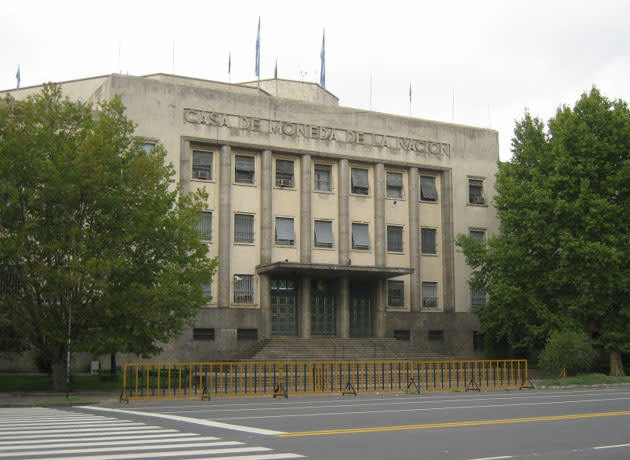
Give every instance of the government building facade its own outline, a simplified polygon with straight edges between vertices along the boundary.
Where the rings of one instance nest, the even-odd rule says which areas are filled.
[[[497,131],[342,107],[333,94],[313,83],[277,79],[231,84],[160,74],[138,77],[115,74],[61,83],[64,96],[95,103],[119,94],[147,147],[163,144],[184,192],[205,188],[209,196],[199,222],[200,236],[219,263],[216,275],[203,288],[213,298],[199,313],[192,326],[166,346],[158,361],[204,361],[233,359],[255,344],[278,336],[315,340],[322,337],[353,338],[398,338],[419,349],[463,358],[482,357],[477,341],[479,324],[474,308],[485,302],[485,293],[469,288],[470,270],[454,241],[458,234],[469,234],[483,240],[498,231],[498,221],[492,203],[499,153]],[[42,88],[36,87],[10,91],[17,98]]]

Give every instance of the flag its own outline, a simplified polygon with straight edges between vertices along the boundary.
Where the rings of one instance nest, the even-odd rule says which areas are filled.
[[[228,74],[231,75],[231,52],[229,52],[228,65]]]
[[[278,77],[278,73],[277,60],[276,58],[275,66],[274,75],[274,79],[277,79]]]
[[[260,79],[260,17],[259,15],[258,29],[257,33],[256,48],[256,53],[255,70],[255,74],[258,79]]]
[[[20,67],[18,64],[17,74],[16,72],[17,87],[18,89],[20,88],[21,76],[20,71]]]
[[[320,81],[320,86],[325,89],[325,34],[325,30],[324,28],[322,42],[322,46],[320,56],[321,60]]]

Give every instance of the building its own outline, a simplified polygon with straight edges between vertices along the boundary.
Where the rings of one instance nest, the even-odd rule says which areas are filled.
[[[415,343],[416,347],[468,357],[476,356],[474,336],[480,325],[473,308],[486,300],[483,292],[472,292],[468,284],[470,270],[453,242],[457,234],[471,234],[481,239],[498,231],[498,222],[492,201],[499,154],[497,131],[342,107],[334,95],[314,83],[274,79],[237,85],[161,74],[138,77],[117,74],[61,83],[65,95],[93,102],[121,95],[129,117],[137,123],[137,135],[165,147],[184,191],[206,188],[209,197],[198,228],[220,266],[216,276],[205,288],[214,298],[199,314],[193,327],[167,346],[160,360],[201,360],[228,359],[260,340],[277,336],[318,337],[394,337]],[[17,98],[40,89],[36,87],[11,91]]]

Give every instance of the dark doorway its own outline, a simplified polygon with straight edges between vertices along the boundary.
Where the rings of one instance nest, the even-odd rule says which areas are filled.
[[[288,279],[277,280],[272,280],[271,295],[272,327],[272,336],[297,336],[297,294],[296,281]]]
[[[364,284],[352,283],[350,291],[350,337],[369,337],[373,336],[374,309],[374,287]]]
[[[336,302],[334,284],[328,281],[321,280],[313,282],[311,292],[311,335],[332,336],[336,335]]]

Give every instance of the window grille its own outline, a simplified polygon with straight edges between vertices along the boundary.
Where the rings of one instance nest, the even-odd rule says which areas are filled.
[[[314,178],[315,190],[322,191],[331,191],[332,189],[331,176],[332,178],[332,169],[330,165],[316,164],[314,168]]]
[[[442,330],[429,330],[428,333],[428,339],[431,341],[443,341],[444,339],[444,331]]]
[[[237,329],[237,340],[254,340],[254,341],[258,340],[258,330],[256,329]]]
[[[486,294],[484,289],[480,288],[481,289],[476,289],[471,290],[471,307],[474,308],[484,305],[485,305],[486,301]]]
[[[254,184],[255,162],[253,157],[247,156],[237,155],[235,158],[235,181],[240,183]]]
[[[315,220],[315,246],[318,247],[332,248],[334,243],[332,229],[332,221]]]
[[[207,297],[211,297],[212,295],[212,284],[208,283],[204,283],[201,285],[203,297],[204,296]]]
[[[213,154],[209,152],[194,150],[193,153],[193,166],[192,173],[193,179],[210,180],[212,179],[212,166]]]
[[[402,175],[401,173],[387,172],[387,196],[390,198],[402,198],[402,192],[403,188]]]
[[[294,245],[296,237],[295,236],[294,226],[294,222],[293,218],[286,218],[276,217],[276,227],[275,240],[276,244],[283,245]]]
[[[435,177],[431,176],[421,176],[421,200],[426,201],[437,201],[437,192],[435,180]]]
[[[404,281],[396,280],[388,280],[388,305],[395,307],[400,307],[404,306]]]
[[[421,250],[423,254],[436,254],[436,229],[422,228],[421,231]]]
[[[354,194],[368,195],[369,189],[368,174],[368,170],[362,169],[352,168],[351,173],[351,192]]]
[[[399,226],[387,226],[387,247],[388,251],[395,252],[403,252],[403,228]]]
[[[437,283],[435,282],[422,282],[422,307],[438,307]]]
[[[234,303],[253,303],[254,298],[253,275],[239,274],[234,274]]]
[[[294,187],[294,162],[286,160],[276,160],[276,186],[289,188]]]
[[[485,204],[485,200],[483,190],[483,180],[475,179],[469,179],[469,204]]]
[[[411,337],[410,336],[410,331],[408,330],[394,330],[393,334],[395,339],[403,341],[410,341]]]
[[[368,225],[366,224],[352,223],[352,245],[353,249],[370,249],[370,241],[368,229]]]
[[[200,236],[200,239],[206,241],[211,241],[212,237],[212,212],[201,212],[199,216],[199,221],[197,226],[197,230]]]
[[[234,227],[234,241],[237,243],[253,243],[254,239],[254,216],[246,214],[235,214]]]
[[[215,332],[214,328],[194,328],[193,331],[193,340],[206,340],[211,341],[215,340]]]

